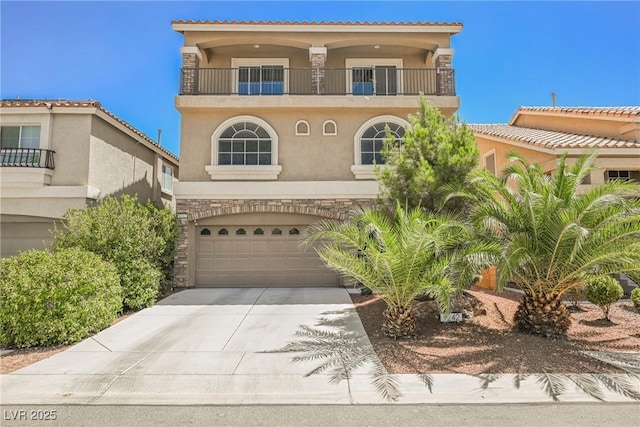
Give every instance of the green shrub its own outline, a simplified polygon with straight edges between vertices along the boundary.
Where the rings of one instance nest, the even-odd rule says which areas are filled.
[[[640,288],[636,288],[631,291],[631,299],[637,312],[640,314]]]
[[[585,286],[585,292],[587,300],[594,304],[599,306],[604,311],[604,319],[609,320],[609,314],[611,305],[620,299],[624,293],[623,289],[615,278],[607,276],[600,277],[590,280]]]
[[[80,249],[66,249],[55,252],[31,250],[11,258],[3,259],[0,264],[1,271],[0,282],[0,345],[20,347],[45,346],[74,343],[110,325],[122,307],[121,289],[115,267],[97,255]]]
[[[161,282],[170,283],[175,244],[177,237],[177,218],[167,209],[159,209],[152,204],[141,205],[132,197],[126,195],[119,200],[108,196],[95,206],[81,210],[71,210],[66,213],[64,230],[55,230],[53,248],[78,247],[98,254],[115,265],[121,280],[125,307],[132,309],[141,309],[153,304],[159,292]]]

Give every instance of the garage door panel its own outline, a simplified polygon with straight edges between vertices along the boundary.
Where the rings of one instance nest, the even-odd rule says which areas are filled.
[[[259,226],[219,226],[211,229],[211,235],[198,236],[196,260],[196,286],[334,286],[338,284],[337,275],[326,267],[313,248],[306,248],[299,246],[303,238],[298,234],[289,235],[289,230],[296,228],[302,234],[305,225],[278,226],[263,225]],[[247,235],[236,235],[236,230],[243,228]],[[220,229],[227,229],[228,235],[217,235]],[[265,234],[253,234],[256,228],[261,228]],[[274,228],[279,228],[283,234],[271,234]]]

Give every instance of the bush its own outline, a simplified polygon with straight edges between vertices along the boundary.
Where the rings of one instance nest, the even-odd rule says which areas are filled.
[[[640,288],[636,288],[631,291],[631,299],[637,312],[640,314]]]
[[[160,282],[168,283],[171,279],[172,266],[178,227],[175,215],[167,209],[159,209],[153,204],[140,204],[132,197],[125,195],[120,201],[109,196],[95,206],[81,210],[70,210],[65,215],[65,230],[54,230],[53,248],[78,247],[98,254],[115,265],[121,280],[125,307],[132,309],[142,309],[153,304],[160,289]]]
[[[616,279],[608,276],[591,279],[585,286],[585,292],[587,300],[594,304],[599,306],[604,311],[604,319],[609,320],[609,312],[612,304],[619,300],[623,296],[624,292],[623,289]]]
[[[0,345],[21,347],[46,346],[74,343],[110,325],[122,308],[121,288],[115,267],[97,255],[80,249],[67,249],[54,252],[32,250],[1,261],[0,292]]]

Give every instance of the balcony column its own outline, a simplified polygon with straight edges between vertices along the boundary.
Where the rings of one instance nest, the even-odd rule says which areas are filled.
[[[198,94],[198,75],[197,70],[199,66],[202,55],[200,49],[194,46],[186,46],[181,48],[182,60],[182,83],[181,94]]]
[[[312,90],[314,94],[324,94],[325,90],[325,65],[327,53],[327,47],[309,47],[309,59],[311,63],[312,73]]]
[[[436,67],[437,83],[437,87],[438,95],[454,95],[454,82],[452,70],[452,58],[454,51],[450,48],[439,48],[434,51],[433,58]]]

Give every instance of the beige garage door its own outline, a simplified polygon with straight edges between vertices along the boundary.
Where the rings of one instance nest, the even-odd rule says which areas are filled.
[[[207,226],[198,228],[197,269],[196,285],[205,287],[244,286],[335,286],[339,283],[336,273],[328,269],[312,248],[300,248],[301,234],[307,225],[246,225],[230,225],[228,226]]]

